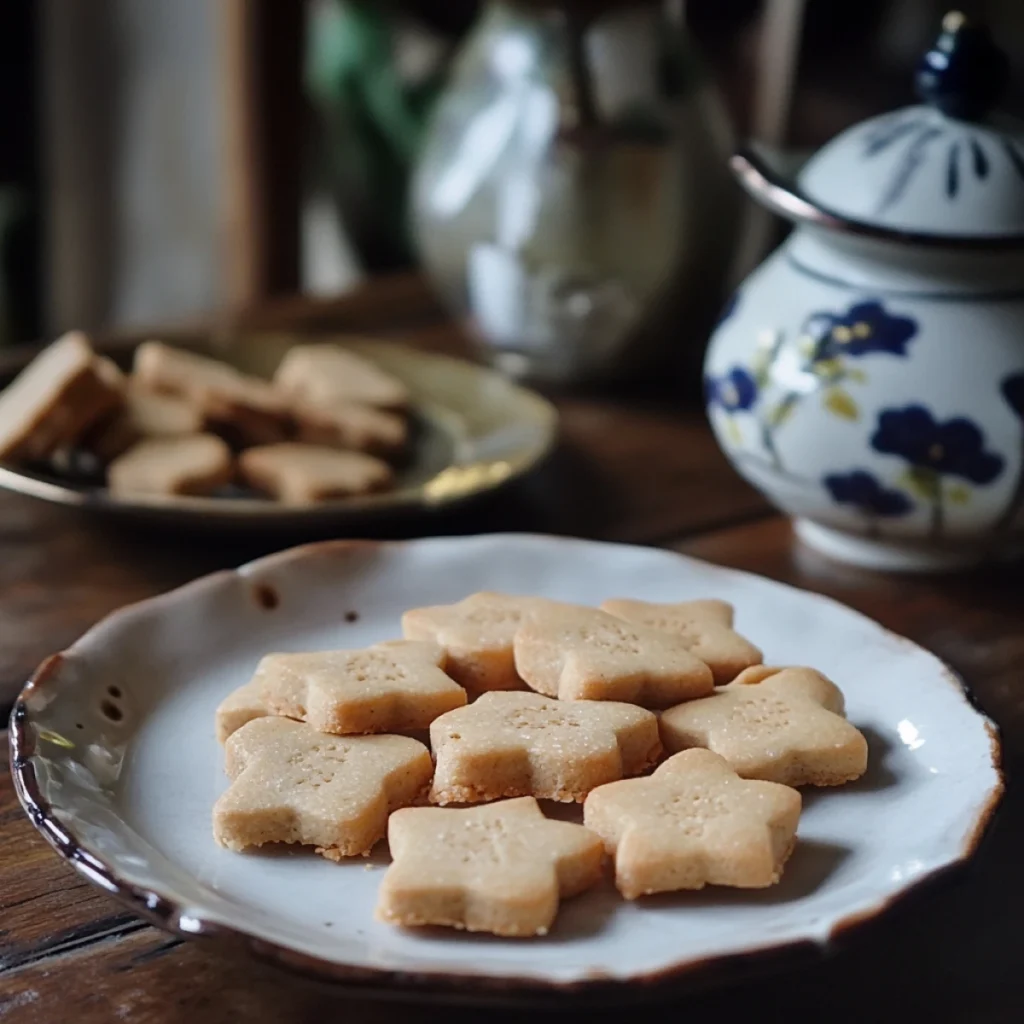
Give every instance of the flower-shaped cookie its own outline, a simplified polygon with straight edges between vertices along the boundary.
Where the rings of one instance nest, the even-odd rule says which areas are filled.
[[[689,651],[689,642],[662,631],[631,623],[597,609],[552,603],[541,615],[531,616],[515,634],[514,650],[517,672],[533,690],[563,700],[608,700],[635,703],[646,707],[663,708],[713,692],[713,676],[707,665]]]
[[[744,780],[719,756],[706,750],[690,750],[669,758],[650,777],[616,782],[595,789],[587,798],[584,808],[585,827],[600,835],[615,862],[616,886],[625,898],[634,899],[644,894],[701,888],[707,884],[749,888],[765,887],[776,883],[793,848],[801,807],[801,795],[794,789],[774,783]]]
[[[512,937],[546,934],[555,919],[560,898],[568,898],[587,889],[600,878],[603,855],[601,839],[577,824],[545,819],[534,798],[526,797],[468,809],[410,808],[393,813],[387,830],[393,862],[381,882],[377,910],[378,919],[406,926],[439,925]]]
[[[410,609],[402,617],[403,634],[407,639],[436,642],[445,648],[448,658],[446,671],[472,695],[495,690],[519,690],[527,688],[516,671],[513,653],[513,640],[517,630],[524,620],[552,603],[540,598],[519,597],[490,592],[479,592],[453,604]]]
[[[634,600],[614,599],[602,602],[601,609],[626,621],[671,633],[685,642],[691,653],[708,665],[713,674],[716,686],[731,682],[743,669],[762,663],[762,652],[733,629],[733,607],[726,602],[715,600],[702,600],[670,604],[657,604]]]
[[[702,746],[722,756],[744,778],[766,780],[791,786],[812,785],[838,785],[862,776],[867,766],[867,744],[863,735],[843,717],[844,704],[841,690],[812,668],[775,669],[757,667],[744,671],[736,681],[716,691],[712,696],[670,709],[661,715],[661,733],[666,749],[673,752]]]
[[[431,723],[430,738],[436,761],[435,779],[429,799],[436,804],[471,803],[525,795],[562,801],[582,801],[591,789],[604,783],[640,773],[659,759],[661,748],[655,715],[635,706],[606,702],[559,702],[531,692],[488,692],[469,706],[445,714]]]
[[[428,750],[412,738],[397,736],[341,737],[320,733],[304,723],[282,718],[266,717],[251,721],[230,735],[225,746],[226,770],[232,782],[213,807],[213,833],[218,843],[234,851],[276,842],[316,846],[316,852],[332,860],[367,853],[385,833],[388,814],[421,798],[433,772]]]
[[[436,644],[394,640],[365,649],[296,654],[273,654],[262,658],[253,681],[258,684],[261,699],[270,713],[306,721],[319,731],[341,735],[414,731],[426,729],[438,715],[466,704],[466,692],[442,670],[446,660],[443,649]]]

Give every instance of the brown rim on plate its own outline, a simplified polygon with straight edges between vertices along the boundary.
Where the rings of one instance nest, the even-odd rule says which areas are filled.
[[[799,938],[720,955],[686,958],[666,968],[616,979],[596,970],[581,980],[562,982],[512,975],[499,977],[446,971],[401,971],[346,965],[298,951],[225,923],[193,914],[187,906],[155,888],[142,887],[130,881],[64,823],[44,795],[34,766],[35,737],[26,699],[51,684],[66,659],[63,652],[45,658],[14,703],[10,721],[11,770],[19,800],[30,819],[52,848],[86,879],[116,897],[145,920],[183,938],[213,938],[245,948],[256,957],[309,978],[344,984],[352,989],[396,999],[428,995],[454,1000],[549,1002],[567,997],[599,1000],[665,996],[672,987],[704,988],[730,978],[747,977],[826,955],[831,945],[846,941],[892,909],[963,868],[979,849],[1005,788],[998,728],[982,715],[996,779],[977,810],[956,858],[934,869],[903,889],[832,923],[825,943]],[[207,589],[230,576],[248,580],[248,571],[316,556],[328,551],[362,551],[404,546],[407,542],[336,540],[308,544],[261,558],[240,569],[217,571],[168,592],[124,607],[103,618],[97,627],[181,597],[184,592]],[[959,676],[943,663],[941,678],[970,706],[971,699]],[[816,593],[816,598],[849,611],[845,604]],[[919,650],[911,640],[887,631],[893,639]]]

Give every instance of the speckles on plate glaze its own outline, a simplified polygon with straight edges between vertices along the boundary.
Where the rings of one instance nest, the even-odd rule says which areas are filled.
[[[118,724],[124,720],[124,713],[120,705],[109,699],[104,698],[100,703],[99,708],[101,714],[111,723]]]
[[[258,583],[253,585],[252,591],[255,602],[261,608],[267,611],[272,611],[277,609],[280,604],[280,595],[277,589],[267,583]]]

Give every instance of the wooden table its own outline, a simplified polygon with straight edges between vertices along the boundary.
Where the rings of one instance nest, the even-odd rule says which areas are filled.
[[[520,529],[664,546],[832,595],[936,652],[964,677],[978,703],[1002,727],[1010,783],[1004,803],[975,863],[957,880],[944,880],[892,911],[883,921],[847,935],[833,957],[787,965],[785,972],[712,991],[679,995],[654,1013],[684,1014],[687,1021],[959,1022],[977,1024],[1024,1021],[1024,817],[1024,789],[1012,777],[1024,761],[1024,623],[1020,571],[1011,566],[946,578],[889,577],[835,565],[798,545],[787,523],[736,477],[718,453],[700,412],[598,398],[559,398],[563,422],[562,448],[542,470],[500,497],[445,518],[408,526],[409,535]],[[77,876],[53,854],[22,814],[6,770],[0,776],[0,1022],[171,1022],[384,1021],[393,1024],[475,1021],[481,1010],[366,1001],[291,978],[211,945],[182,941],[153,928]],[[27,500],[0,495],[0,700],[8,700],[43,656],[60,649],[107,612],[222,567],[234,565],[269,550],[257,541],[123,532]],[[260,322],[416,329],[425,345],[450,348],[454,334],[418,288],[399,285],[389,300],[377,293],[336,305],[286,304]],[[562,1008],[561,1014],[583,1021],[620,1021],[624,1011]],[[521,1019],[522,1010],[489,1010],[498,1024]]]

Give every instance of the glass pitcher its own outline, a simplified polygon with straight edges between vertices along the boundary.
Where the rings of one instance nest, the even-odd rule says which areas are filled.
[[[495,364],[514,376],[569,383],[620,369],[690,325],[695,343],[719,300],[733,240],[737,202],[725,169],[730,137],[722,107],[689,47],[679,18],[657,4],[605,4],[601,15],[581,16],[579,4],[490,2],[456,62],[451,83],[436,110],[413,185],[414,236],[426,267],[442,294]]]

